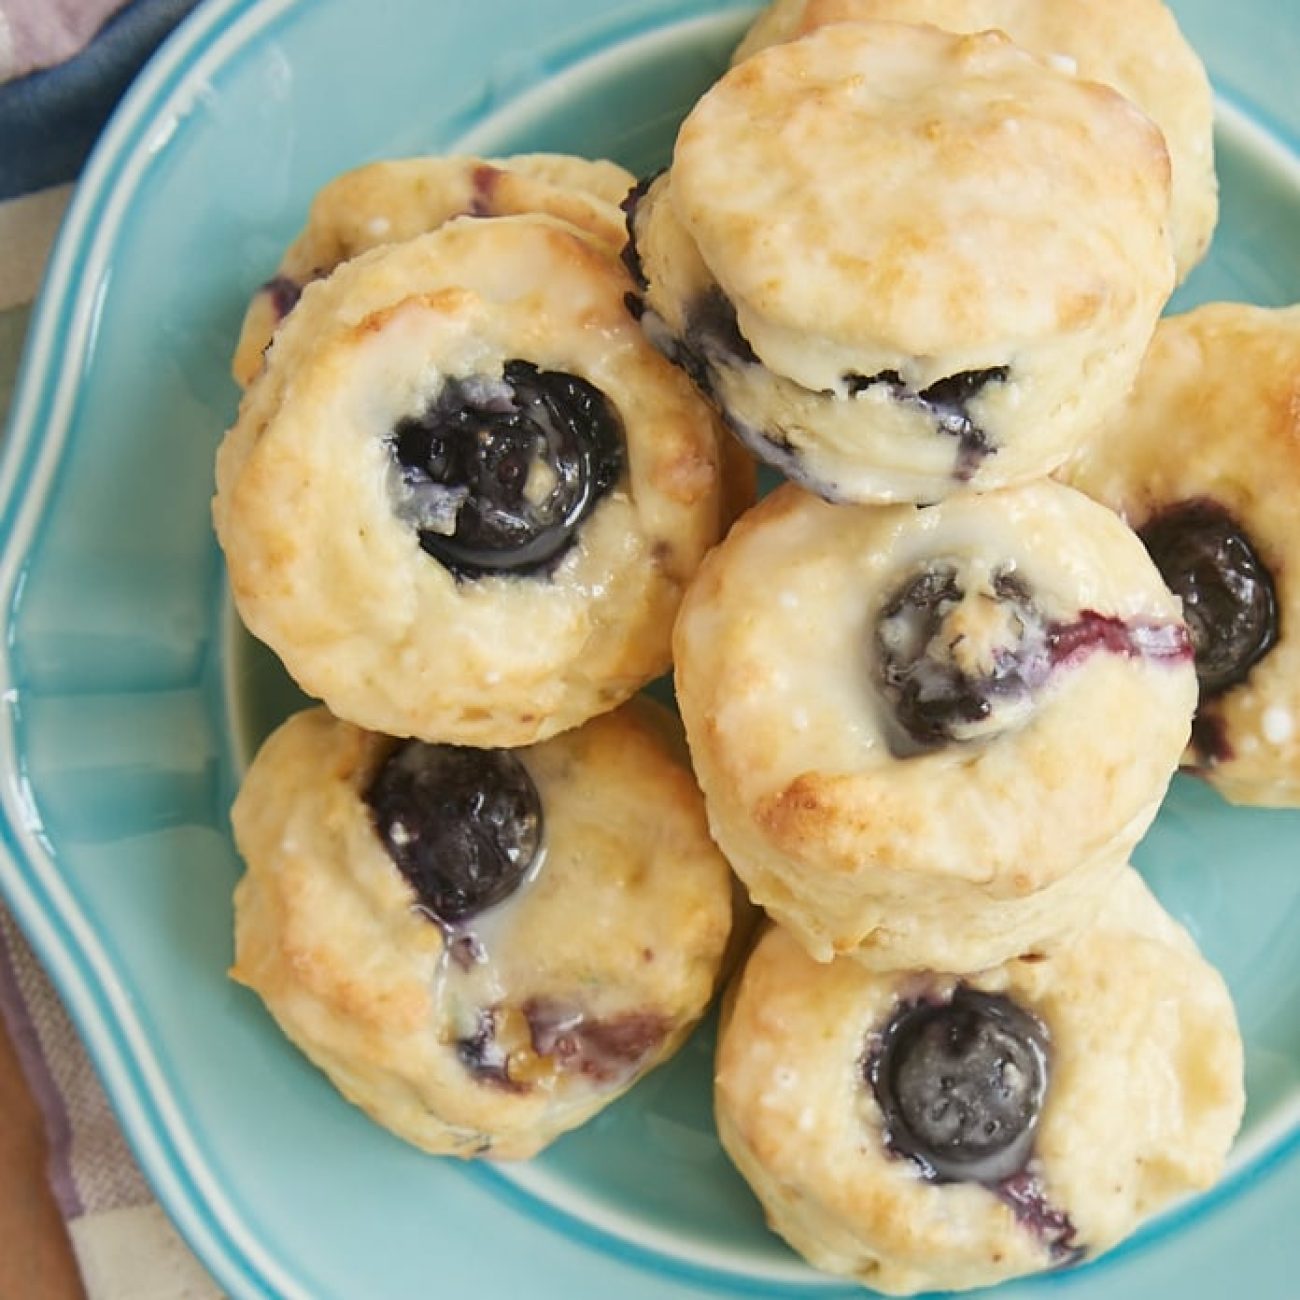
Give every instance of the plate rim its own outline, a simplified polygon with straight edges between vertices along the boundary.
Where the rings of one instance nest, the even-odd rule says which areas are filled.
[[[0,603],[9,615],[18,601],[75,419],[77,390],[95,346],[102,275],[86,275],[106,265],[121,226],[111,215],[129,207],[152,160],[183,116],[193,89],[303,0],[203,0],[176,27],[138,74],[104,129],[82,173],[50,255],[30,321],[0,454]],[[0,732],[6,778],[0,786],[0,891],[63,1001],[136,1157],[166,1213],[220,1285],[235,1296],[311,1300],[311,1293],[233,1206],[195,1142],[109,956],[56,867],[54,844],[46,837],[30,790],[20,736],[22,701],[11,665],[12,637],[0,649],[0,686],[7,706]],[[860,1288],[830,1277],[799,1285],[735,1277],[671,1259],[579,1219],[560,1230],[620,1259],[734,1294],[859,1294]],[[1300,1149],[1300,1122],[1278,1140],[1257,1144],[1242,1165],[1192,1204],[1179,1204],[1162,1217],[1155,1232],[1145,1231],[1097,1261],[1101,1269],[1186,1227],[1294,1159]],[[1258,141],[1296,161],[1300,132],[1263,110],[1245,109],[1237,89],[1216,87],[1216,98]],[[527,1203],[534,1217],[573,1218],[545,1204],[496,1169],[475,1170],[497,1198]],[[754,5],[723,2],[696,19]],[[1072,1276],[1096,1277],[1097,1264]]]
[[[7,635],[0,649],[0,677],[6,706],[0,746],[6,777],[0,788],[0,890],[69,1013],[136,1159],[168,1217],[221,1287],[236,1296],[273,1300],[312,1300],[300,1281],[248,1230],[199,1155],[146,1034],[138,1021],[107,953],[56,869],[27,778],[25,757],[18,741],[22,707],[11,664],[12,639]],[[239,48],[300,0],[203,0],[172,31],[142,68],[115,109],[86,162],[50,254],[31,316],[8,416],[0,465],[0,605],[9,617],[20,596],[40,524],[64,458],[79,380],[94,349],[98,295],[79,292],[97,261],[103,263],[119,227],[103,215],[128,205],[155,152],[144,144],[151,130],[169,134],[184,109],[184,91],[202,77],[206,65],[223,62],[227,47]]]

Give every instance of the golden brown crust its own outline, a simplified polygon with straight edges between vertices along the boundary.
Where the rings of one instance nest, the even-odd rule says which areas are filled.
[[[1059,476],[1118,512],[1137,530],[1177,503],[1205,498],[1224,508],[1244,530],[1275,584],[1281,638],[1242,683],[1201,706],[1199,726],[1215,740],[1209,753],[1190,748],[1183,761],[1236,803],[1281,806],[1300,805],[1300,617],[1300,567],[1297,563],[1295,502],[1300,495],[1300,307],[1275,309],[1219,302],[1162,320],[1126,408],[1064,467]]]
[[[735,67],[700,99],[678,134],[671,170],[637,206],[632,225],[646,281],[647,329],[707,374],[708,389],[736,431],[773,464],[829,499],[841,501],[933,501],[968,487],[987,490],[1041,476],[1061,462],[1080,438],[1123,399],[1174,279],[1167,233],[1168,159],[1159,130],[1117,92],[1062,72],[1018,49],[998,32],[963,37],[893,22],[827,26],[796,42],[769,47]],[[708,319],[734,309],[734,326]]]
[[[277,338],[218,454],[214,517],[238,611],[251,631],[275,650],[300,685],[349,721],[392,734],[485,745],[529,743],[614,706],[668,666],[670,625],[686,582],[730,521],[715,419],[684,376],[652,350],[622,302],[630,283],[617,261],[574,229],[546,217],[456,220],[427,235],[363,254],[309,287]],[[500,378],[507,359],[578,375],[605,393],[623,420],[627,464],[622,478],[600,501],[552,573],[535,577],[492,576],[460,582],[420,548],[417,532],[395,512],[393,462],[384,440],[400,419],[422,410],[449,377]]]
[[[1170,227],[1180,280],[1205,256],[1217,218],[1217,181],[1214,168],[1212,91],[1202,63],[1179,29],[1174,14],[1158,0],[920,0],[775,0],[757,19],[732,57],[735,63],[772,44],[792,40],[833,22],[884,20],[927,24],[961,34],[999,28],[1024,49],[1119,91],[1147,113],[1164,134],[1170,153],[1172,189]]]
[[[883,1116],[863,1072],[871,1035],[882,1030],[899,1002],[945,997],[957,981],[939,973],[876,974],[847,959],[818,965],[784,932],[774,927],[765,934],[727,999],[717,1058],[716,1111],[723,1144],[764,1204],[770,1225],[819,1268],[853,1277],[877,1290],[900,1294],[986,1285],[1053,1266],[1051,1251],[992,1189],[975,1183],[927,1183],[911,1161],[890,1154],[883,1143]],[[1070,942],[1053,944],[964,981],[977,989],[1009,996],[1040,1019],[1050,1034],[1050,1082],[1031,1163],[1046,1205],[1068,1217],[1076,1246],[1092,1257],[1109,1249],[1173,1198],[1209,1186],[1219,1174],[1242,1113],[1242,1048],[1228,991],[1182,929],[1169,920],[1132,870],[1126,867],[1096,922]]]
[[[933,562],[1015,569],[1044,621],[1067,626],[1087,614],[1182,635],[1177,608],[1136,537],[1109,511],[1045,482],[986,496],[954,498],[935,507],[835,507],[786,485],[745,516],[706,561],[683,603],[674,637],[677,696],[715,836],[754,898],[822,960],[839,951],[884,968],[977,969],[1086,921],[1157,809],[1187,736],[1196,686],[1188,655],[1171,661],[1099,650],[1051,671],[1023,714],[1008,715],[1001,732],[919,753],[900,753],[875,662],[877,617],[897,589]]]
[[[287,1034],[356,1104],[402,1137],[432,1152],[525,1157],[598,1111],[673,1052],[703,1012],[720,971],[731,925],[731,873],[708,837],[701,799],[663,710],[641,699],[561,737],[518,753],[543,799],[547,849],[540,871],[510,899],[467,923],[487,957],[467,971],[448,959],[443,931],[415,906],[415,896],[383,848],[361,796],[394,741],[337,721],[320,708],[294,716],[267,741],[248,773],[231,816],[248,872],[236,890],[236,979],[256,990]],[[538,1002],[570,1007],[603,1024],[648,1025],[645,1057],[604,1079],[566,1070],[529,1043],[525,1010]],[[458,1041],[474,1034],[486,1009],[496,1016],[497,1044],[510,1050],[509,1087],[473,1076],[458,1054]]]
[[[617,254],[625,237],[618,205],[636,178],[613,162],[550,154],[533,154],[493,160],[465,156],[409,158],[372,163],[343,174],[326,184],[314,197],[305,227],[286,250],[274,278],[256,292],[248,307],[231,368],[240,387],[247,387],[262,367],[264,354],[284,312],[276,299],[330,273],[337,265],[375,247],[412,238],[461,216],[487,217],[543,213],[568,222]]]
[[[770,48],[734,69],[704,95],[683,124],[673,154],[673,203],[715,278],[739,306],[767,324],[849,346],[885,346],[919,357],[978,351],[994,339],[1043,337],[1125,311],[1139,298],[1163,298],[1167,156],[1159,132],[1120,95],[1047,67],[996,33],[961,36],[891,22],[825,28],[798,42]],[[918,185],[945,201],[917,203]]]

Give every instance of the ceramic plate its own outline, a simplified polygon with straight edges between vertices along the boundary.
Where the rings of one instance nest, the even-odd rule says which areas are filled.
[[[93,158],[53,257],[14,406],[0,478],[1,593],[10,620],[0,670],[3,698],[5,893],[65,997],[158,1196],[224,1288],[235,1297],[392,1300],[418,1296],[847,1296],[857,1289],[815,1276],[764,1230],[758,1209],[719,1151],[710,1122],[708,1025],[673,1064],[539,1160],[517,1167],[460,1166],[409,1150],[348,1106],[278,1033],[253,996],[229,983],[232,887],[239,873],[226,813],[247,749],[291,702],[277,668],[242,639],[230,614],[208,516],[213,450],[237,403],[226,366],[247,294],[270,272],[317,186],[342,169],[378,157],[439,150],[563,150],[614,157],[641,173],[665,160],[675,123],[719,69],[748,12],[682,0],[385,0],[213,0],[180,29],[135,85]],[[1294,1295],[1300,1168],[1300,813],[1232,811],[1207,789],[1179,779],[1137,862],[1232,984],[1246,1039],[1250,1111],[1226,1181],[1208,1196],[1179,1206],[1110,1257],[1080,1270],[1004,1289],[1022,1299]],[[1300,299],[1299,15],[1290,0],[1180,0],[1178,15],[1209,63],[1219,91],[1223,219],[1211,257],[1179,295],[1179,305],[1224,296],[1275,305]]]

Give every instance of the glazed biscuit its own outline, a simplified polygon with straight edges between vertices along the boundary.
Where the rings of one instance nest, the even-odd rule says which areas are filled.
[[[214,517],[238,611],[251,632],[274,650],[301,687],[345,719],[384,733],[483,746],[528,744],[615,706],[668,667],[671,624],[684,587],[736,508],[724,483],[715,418],[685,377],[652,349],[623,307],[629,282],[617,259],[572,227],[545,217],[457,219],[431,233],[358,256],[305,289],[218,452]]]
[[[712,998],[731,927],[731,876],[708,835],[701,802],[670,715],[643,699],[546,743],[513,752],[398,742],[338,721],[321,708],[295,715],[269,738],[249,769],[232,813],[234,831],[248,870],[236,889],[236,980],[255,990],[284,1031],[351,1101],[404,1139],[428,1151],[462,1156],[527,1157],[606,1106],[678,1047]]]
[[[1048,479],[998,493],[952,498],[934,507],[836,507],[787,484],[747,513],[705,563],[682,605],[673,639],[677,697],[716,840],[757,902],[821,961],[844,952],[875,968],[980,970],[1086,923],[1157,810],[1188,736],[1196,692],[1190,643],[1174,600],[1136,537],[1112,512]]]
[[[838,22],[882,20],[931,25],[961,34],[999,28],[1022,48],[1077,73],[1082,78],[1113,87],[1143,110],[1162,131],[1169,151],[1171,170],[1170,228],[1179,279],[1184,278],[1206,253],[1218,218],[1218,190],[1214,164],[1212,91],[1203,64],[1179,29],[1174,14],[1158,0],[916,0],[776,0],[757,19],[732,57],[735,63],[772,44],[795,39],[822,26]]]
[[[880,975],[846,959],[820,966],[777,927],[762,938],[728,999],[716,1062],[716,1114],[723,1145],[762,1202],[770,1226],[816,1266],[890,1294],[966,1289],[1093,1258],[1114,1246],[1174,1199],[1209,1187],[1220,1174],[1243,1111],[1243,1050],[1228,990],[1182,928],[1169,919],[1132,869],[1125,868],[1097,921],[1068,943],[1052,944],[965,979],[926,971]]]
[[[1221,302],[1162,320],[1126,408],[1061,471],[1062,478],[1120,513],[1142,536],[1171,589],[1181,599],[1196,651],[1200,700],[1185,764],[1237,804],[1300,806],[1300,545],[1297,541],[1295,503],[1300,497],[1300,306],[1276,310]]]
[[[989,490],[1044,475],[1124,398],[1174,280],[1167,230],[1168,158],[1159,132],[1127,99],[1025,54],[997,32],[965,37],[892,23],[837,24],[752,56],[707,91],[680,128],[669,172],[629,199],[630,263],[643,289],[638,309],[650,338],[690,373],[750,451],[828,499],[846,502],[935,501],[963,489]]]
[[[264,353],[276,328],[296,303],[306,285],[329,274],[338,264],[379,245],[411,239],[459,216],[486,217],[543,213],[578,227],[616,252],[623,242],[623,226],[617,207],[634,183],[634,176],[612,162],[549,154],[533,154],[493,160],[463,156],[410,158],[377,162],[346,172],[325,185],[312,201],[306,225],[285,252],[275,275],[258,289],[248,307],[232,363],[233,376],[245,388],[262,368]]]

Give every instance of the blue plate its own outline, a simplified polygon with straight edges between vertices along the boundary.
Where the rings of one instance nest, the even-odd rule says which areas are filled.
[[[551,149],[612,156],[641,172],[664,161],[676,121],[719,69],[748,12],[698,0],[636,0],[613,11],[601,0],[314,0],[212,0],[182,27],[140,78],[98,147],[59,241],[33,327],[0,473],[1,589],[10,624],[1,663],[5,893],[66,999],[158,1196],[224,1288],[236,1297],[392,1300],[426,1295],[611,1297],[857,1295],[857,1289],[815,1276],[764,1230],[756,1205],[718,1151],[709,1115],[710,1031],[595,1122],[519,1168],[466,1166],[421,1156],[350,1108],[277,1032],[254,997],[230,984],[232,887],[239,873],[226,813],[247,749],[289,704],[283,677],[235,628],[208,519],[213,450],[237,403],[226,365],[248,292],[270,272],[320,183],[362,160],[423,151]],[[1075,1272],[1005,1287],[1005,1295],[1116,1300],[1296,1295],[1300,1243],[1293,1224],[1300,1183],[1300,813],[1232,811],[1206,789],[1177,780],[1138,864],[1231,982],[1246,1039],[1250,1111],[1226,1181],[1210,1195],[1179,1206],[1110,1257]],[[1181,0],[1174,5],[1219,88],[1223,220],[1211,257],[1180,293],[1179,306],[1218,296],[1275,304],[1300,300],[1300,103],[1293,92],[1300,26],[1293,0]]]

